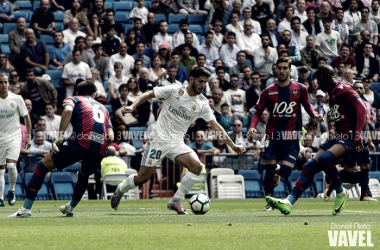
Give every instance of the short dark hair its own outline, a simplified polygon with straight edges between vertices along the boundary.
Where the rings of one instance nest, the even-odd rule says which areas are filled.
[[[289,55],[290,57],[289,52],[290,51],[284,50],[280,52],[280,56],[281,54],[285,54],[286,53],[288,57]]]
[[[117,30],[115,29],[115,25],[109,25],[107,28],[106,32],[111,31],[111,29]]]
[[[134,24],[138,21],[141,21],[142,23],[142,19],[137,17],[135,17],[133,22]]]
[[[102,48],[103,50],[103,45],[101,44],[95,44],[94,43],[93,48],[95,52],[98,48]]]
[[[230,75],[230,79],[234,77],[238,78],[239,80],[239,76],[235,74],[231,74],[233,75]]]
[[[64,37],[64,35],[62,31],[55,31],[54,35],[57,33],[61,33],[62,37]]]
[[[206,77],[210,77],[211,73],[206,69],[203,67],[201,67],[197,66],[192,69],[190,73],[190,77],[192,77],[197,78],[202,76]]]
[[[286,6],[285,11],[285,12],[290,8],[292,8],[294,14],[294,10],[293,6]]]
[[[268,33],[267,32],[263,32],[260,36],[262,40],[263,37],[268,37],[270,40],[270,37]]]
[[[82,36],[78,36],[77,38],[76,36],[75,43],[76,45],[78,41],[82,39],[85,41],[85,38]]]
[[[35,132],[36,135],[38,132],[43,132],[41,133],[45,134],[45,131],[41,129],[36,129]],[[44,120],[46,122],[45,120],[41,118],[41,119],[38,120]]]
[[[86,95],[91,95],[97,91],[95,84],[91,82],[86,80],[78,84],[77,89],[77,95],[83,96]]]
[[[318,57],[317,61],[319,62],[320,61],[325,61],[326,62],[325,58],[323,57]]]
[[[350,52],[351,48],[347,43],[343,43],[341,46],[341,51],[343,47],[347,47],[349,50]]]
[[[341,65],[341,64],[345,65],[345,62],[343,61],[339,61],[337,64],[337,66]],[[323,57],[319,57],[323,59],[323,61],[325,61]],[[318,59],[318,61],[319,61],[319,60]]]
[[[199,57],[203,56],[206,60],[206,56],[203,54],[198,54],[197,58],[196,58],[198,61]]]
[[[210,33],[213,37],[214,35],[211,31],[207,31],[204,36],[206,39],[207,35],[210,35]]]
[[[228,107],[230,106],[226,103],[223,103],[221,106],[221,108],[226,107],[230,108]]]
[[[175,54],[176,55],[180,56],[180,54],[177,50],[173,50],[175,51],[172,51],[171,56],[172,58]]]
[[[161,24],[162,23],[167,23],[167,21],[165,20],[161,20],[159,23],[159,27]]]
[[[344,12],[343,8],[336,8],[335,11],[335,13],[338,13],[336,12],[340,10]],[[375,1],[379,1],[377,0],[374,0],[371,2]]]
[[[311,6],[306,9],[306,13],[309,14],[310,11],[314,11],[315,14],[316,12],[316,11],[314,7]]]
[[[214,23],[219,22],[223,23],[222,20],[218,19],[214,19],[212,22],[212,24],[216,24]]]
[[[128,84],[126,83],[122,83],[119,87],[118,89],[119,93],[120,93],[123,88],[127,88],[128,92],[129,92]]]
[[[222,66],[218,66],[215,70],[216,74],[219,70],[224,70],[222,71],[226,72],[225,68]]]
[[[365,9],[369,10],[367,11],[370,12],[369,8],[365,6],[364,6],[361,11],[361,12]]]
[[[137,48],[138,44],[143,44],[145,49],[145,43],[141,41],[137,41],[135,45]]]
[[[190,25],[189,24],[187,20],[188,19],[182,19],[181,21],[180,19],[179,26],[180,26],[184,24]]]
[[[230,36],[234,36],[232,37],[236,38],[236,34],[235,33],[230,31],[229,33],[228,31],[227,37]]]
[[[115,15],[115,11],[114,11],[111,9],[107,9],[106,11],[106,15],[107,14],[112,12],[113,14],[114,15]]]
[[[79,51],[81,54],[81,50],[79,48],[75,47],[72,52],[72,55],[76,54],[74,53],[77,52]]]
[[[237,58],[239,54],[242,53],[246,56],[247,56],[247,54],[244,50],[240,50],[242,51],[239,51],[236,55]]]
[[[322,20],[322,25],[324,22],[328,22],[331,23],[332,21],[330,17],[324,17]]]
[[[180,47],[183,47],[181,48],[181,52],[182,52],[184,48],[189,48],[189,50],[191,50],[190,47],[190,45],[184,44]]]
[[[255,72],[251,73],[251,77],[253,75],[259,75],[261,74],[257,71],[253,71]]]
[[[288,63],[289,68],[291,68],[291,61],[289,57],[284,57],[282,56],[277,60],[276,65],[278,65],[280,63]],[[285,52],[286,51],[282,51],[281,53]]]
[[[291,20],[291,23],[292,25],[294,20],[298,20],[300,23],[301,25],[301,19],[297,16],[293,16]]]

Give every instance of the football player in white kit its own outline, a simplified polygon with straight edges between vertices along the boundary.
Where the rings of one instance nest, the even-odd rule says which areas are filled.
[[[17,170],[16,166],[19,156],[21,148],[22,137],[20,125],[20,116],[24,117],[25,125],[27,130],[27,134],[25,140],[25,147],[28,149],[31,145],[31,121],[26,106],[22,97],[13,93],[8,91],[9,84],[7,75],[3,73],[0,73],[0,207],[4,206],[3,195],[4,195],[5,181],[4,176],[6,166],[8,170],[9,187],[8,194],[8,204],[12,206],[15,204],[16,200],[15,191],[15,187],[17,179]]]
[[[184,136],[192,122],[199,118],[202,118],[211,125],[213,129],[236,153],[241,154],[245,152],[244,148],[234,144],[223,129],[218,123],[209,105],[209,101],[201,94],[205,87],[209,77],[211,75],[204,67],[195,67],[190,74],[188,86],[171,85],[162,87],[156,87],[151,91],[145,93],[138,98],[131,106],[125,107],[122,111],[123,115],[133,112],[139,105],[153,98],[163,98],[165,101],[158,118],[156,128],[151,134],[142,159],[140,171],[137,175],[130,175],[123,183],[119,184],[114,194],[111,199],[111,207],[116,210],[124,193],[148,181],[155,171],[157,165],[159,165],[166,156],[181,166],[185,167],[189,170],[182,179],[180,187],[174,196],[169,202],[167,206],[170,209],[175,211],[179,214],[187,214],[181,206],[181,201],[199,179],[199,175],[202,169],[202,165],[196,153],[184,143]]]

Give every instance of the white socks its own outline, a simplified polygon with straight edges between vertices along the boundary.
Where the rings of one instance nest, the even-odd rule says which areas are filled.
[[[9,186],[9,191],[14,191],[17,179],[17,172],[16,163],[7,163],[8,174]]]
[[[190,172],[187,172],[181,181],[181,184],[179,188],[173,197],[170,202],[175,203],[179,203],[183,198],[192,188],[197,182],[199,180],[199,176],[194,174]]]
[[[120,190],[123,193],[125,193],[132,189],[136,187],[134,180],[134,177],[138,174],[133,174],[135,175],[130,175],[124,182],[121,187]]]
[[[5,169],[0,169],[0,199],[4,200],[3,199],[5,198],[3,198],[5,186],[5,178],[4,180]]]
[[[337,193],[337,195],[341,196],[345,196],[347,193],[346,189],[344,187],[343,190],[341,193]]]

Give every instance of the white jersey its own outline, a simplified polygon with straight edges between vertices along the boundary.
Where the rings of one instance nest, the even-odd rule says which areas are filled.
[[[4,99],[0,98],[0,146],[5,146],[11,142],[15,140],[19,140],[19,145],[21,145],[21,135],[20,120],[20,116],[24,117],[29,113],[25,105],[24,101],[21,96],[8,91],[8,96]]]
[[[165,100],[163,107],[161,109],[160,115],[157,121],[157,126],[151,134],[151,138],[162,140],[183,141],[183,138],[192,122],[199,118],[203,118],[207,122],[214,120],[216,119],[209,105],[208,99],[201,94],[196,96],[188,96],[187,87],[184,87],[176,85],[169,85],[171,86],[157,87],[153,89],[156,98],[164,98]]]

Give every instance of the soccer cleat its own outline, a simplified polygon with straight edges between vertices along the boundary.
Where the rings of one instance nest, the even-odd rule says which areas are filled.
[[[272,206],[270,205],[268,204],[270,203],[268,203],[265,208],[264,211],[273,211],[274,210]]]
[[[333,190],[334,189],[329,189],[329,187],[327,187],[324,192],[323,195],[324,200],[327,201],[330,199],[331,194]]]
[[[4,207],[5,205],[4,206],[4,202],[1,198],[0,201],[0,207]]]
[[[277,187],[279,184],[281,179],[279,174],[278,173],[280,169],[281,168],[279,164],[278,163],[276,168],[274,177],[275,185],[274,187]]]
[[[347,189],[346,191],[346,195],[343,196],[337,195],[335,201],[332,213],[334,215],[338,215],[343,209],[346,201],[349,196],[349,193]]]
[[[167,208],[171,210],[173,210],[177,212],[177,214],[183,214],[188,215],[187,211],[186,213],[185,211],[181,205],[181,204],[169,202],[167,205]]]
[[[279,210],[282,214],[287,215],[291,213],[291,208],[286,201],[278,199],[273,198],[268,196],[266,196],[265,199],[267,202],[269,204],[274,208]]]
[[[9,189],[8,194],[8,203],[11,207],[12,206],[16,203],[16,200],[15,191],[10,191]]]
[[[20,210],[15,213],[7,217],[10,218],[26,218],[31,217],[31,209],[29,209],[21,208]]]
[[[120,203],[121,197],[122,199],[123,194],[124,193],[120,192],[119,188],[120,188],[122,184],[119,184],[116,189],[112,197],[111,198],[111,207],[115,210],[117,210]]]
[[[69,202],[68,204],[67,202],[67,204],[60,207],[60,211],[64,214],[66,214],[67,217],[71,217],[74,216],[74,209],[76,208],[71,207]]]
[[[362,197],[361,196],[360,201],[367,201],[376,202],[377,200],[377,199],[372,198],[367,195]]]

